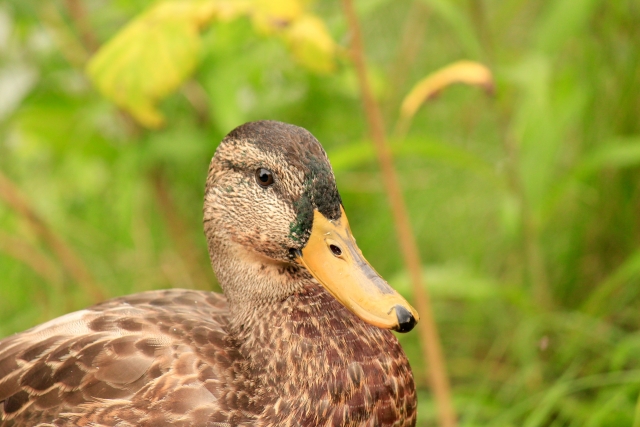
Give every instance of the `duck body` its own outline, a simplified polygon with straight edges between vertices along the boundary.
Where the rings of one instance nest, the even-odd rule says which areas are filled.
[[[0,341],[0,426],[119,426],[213,426],[414,426],[416,419],[416,393],[409,362],[392,332],[363,321],[358,307],[344,306],[342,291],[326,290],[324,275],[319,280],[313,269],[295,261],[297,256],[307,257],[311,232],[304,224],[310,222],[302,193],[287,204],[288,191],[272,200],[256,204],[252,214],[243,214],[242,202],[270,195],[242,172],[230,177],[225,168],[238,169],[237,162],[226,162],[219,149],[210,169],[205,200],[205,227],[212,263],[225,294],[187,290],[152,291],[116,299],[67,315]],[[258,122],[241,131],[262,138],[270,137],[273,130],[287,141],[292,131],[308,139],[308,131],[275,122]],[[261,177],[264,161],[253,163],[245,151],[249,169]],[[328,210],[332,224],[341,222],[334,203]],[[271,163],[268,172],[283,178],[287,172]],[[232,140],[250,152],[253,143],[243,146],[242,137]],[[384,298],[393,298],[385,288],[375,283]],[[404,312],[393,299],[398,320]],[[331,244],[347,249],[341,240],[330,240]],[[288,219],[279,218],[283,209],[291,211]],[[302,182],[308,179],[308,174],[298,174]],[[317,200],[310,205],[319,211]]]

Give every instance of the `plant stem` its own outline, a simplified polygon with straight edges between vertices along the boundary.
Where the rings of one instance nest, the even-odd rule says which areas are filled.
[[[194,245],[189,236],[188,228],[180,213],[167,185],[164,171],[159,167],[149,174],[153,188],[156,200],[170,236],[173,241],[176,245],[177,252],[182,260],[186,265],[192,288],[206,290],[211,290],[212,286],[216,282],[213,276],[211,269],[204,269],[199,261],[199,257]]]
[[[95,281],[83,262],[67,244],[59,237],[55,233],[40,217],[23,196],[17,186],[11,181],[0,171],[0,199],[2,199],[27,222],[33,230],[51,249],[56,255],[69,274],[83,289],[90,297],[95,304],[107,298],[105,294]]]
[[[405,84],[410,74],[411,67],[417,58],[423,43],[426,29],[426,22],[429,17],[430,11],[422,0],[414,0],[411,5],[410,9],[403,28],[403,34],[395,61],[389,71],[388,77],[390,82],[389,86],[391,92],[387,98],[385,113],[385,117],[388,119],[392,112],[397,111],[399,103],[401,99]]]
[[[504,147],[508,159],[506,170],[511,191],[516,197],[520,206],[520,216],[522,235],[523,250],[527,274],[533,289],[533,298],[538,307],[545,309],[551,309],[554,304],[549,285],[549,281],[539,240],[539,229],[529,203],[524,185],[518,169],[520,154],[519,146],[509,127],[507,115],[503,113],[500,119],[504,136]]]
[[[36,247],[27,242],[26,240],[0,231],[0,251],[5,253],[28,266],[43,279],[52,284],[56,291],[60,293],[63,292],[63,276],[55,263],[51,261],[49,257],[44,254]]]
[[[74,68],[83,69],[89,56],[89,52],[69,26],[54,3],[52,2],[42,2],[42,6],[39,10],[39,14],[40,20],[44,26],[51,34],[53,40],[58,47],[60,52],[65,58]]]
[[[343,0],[343,5],[351,34],[351,51],[357,74],[371,135],[384,178],[385,188],[391,205],[400,244],[406,266],[411,276],[416,303],[422,322],[419,328],[423,353],[430,370],[429,378],[439,411],[440,426],[445,427],[453,427],[457,425],[455,413],[452,402],[450,386],[446,371],[446,366],[436,325],[433,316],[429,295],[422,282],[421,264],[417,245],[411,227],[408,214],[390,152],[386,142],[381,112],[373,96],[366,70],[363,45],[358,20],[351,0]]]
[[[532,285],[533,291],[533,298],[537,305],[545,309],[551,309],[554,305],[554,299],[550,288],[550,284],[542,248],[539,240],[540,236],[540,229],[530,205],[524,183],[519,168],[521,157],[519,142],[513,132],[510,122],[510,116],[513,108],[503,102],[502,105],[498,104],[498,122],[503,138],[503,146],[507,159],[505,170],[511,194],[517,199],[520,211],[520,221],[522,236],[522,255],[526,270],[525,274]],[[485,24],[486,14],[483,4],[473,4],[474,20],[480,36],[480,40],[492,69],[496,68],[494,62],[496,57],[495,44],[491,33]]]
[[[640,427],[640,394],[639,394],[637,399],[634,418],[633,427]]]
[[[99,43],[92,29],[84,7],[83,1],[79,0],[65,0],[66,7],[72,19],[77,30],[81,35],[84,46],[91,53],[98,51]]]

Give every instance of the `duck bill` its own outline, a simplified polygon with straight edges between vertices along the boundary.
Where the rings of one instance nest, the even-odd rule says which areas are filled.
[[[326,290],[354,314],[364,321],[375,326],[400,332],[408,332],[414,327],[419,318],[418,313],[402,296],[389,286],[364,258],[352,235],[345,212],[341,206],[341,217],[337,220],[330,220],[315,209],[312,231],[306,246],[298,254],[298,259]]]

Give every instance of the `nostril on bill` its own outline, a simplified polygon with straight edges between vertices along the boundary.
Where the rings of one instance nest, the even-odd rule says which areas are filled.
[[[400,305],[396,305],[395,309],[398,322],[398,326],[393,330],[403,333],[411,331],[413,329],[417,322],[412,313],[404,307]]]
[[[339,256],[342,255],[342,251],[341,248],[336,245],[332,244],[330,244],[329,247],[332,252],[335,256]]]

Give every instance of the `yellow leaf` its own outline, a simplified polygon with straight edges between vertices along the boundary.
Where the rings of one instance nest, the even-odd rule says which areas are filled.
[[[268,35],[275,33],[288,27],[292,22],[300,17],[303,13],[303,8],[300,0],[251,0],[251,16],[254,27],[258,32]]]
[[[404,99],[402,103],[400,112],[401,120],[407,122],[411,120],[421,105],[426,101],[434,97],[441,91],[452,84],[459,83],[479,86],[485,89],[488,93],[492,93],[494,85],[491,71],[485,66],[479,63],[471,61],[458,61],[430,74],[415,85]]]
[[[297,61],[306,67],[314,71],[322,73],[332,72],[335,68],[335,62],[336,44],[329,34],[323,21],[317,17],[309,14],[305,14],[294,22],[287,30],[284,35],[286,41],[289,47]]]
[[[131,22],[99,50],[90,60],[87,67],[87,73],[94,84],[103,95],[128,112],[143,125],[150,128],[157,128],[163,124],[164,118],[157,108],[157,102],[175,90],[193,71],[198,61],[201,41],[199,35],[199,29],[213,19],[218,9],[217,2],[209,0],[180,0],[159,2]]]
[[[209,0],[176,0],[172,1],[165,1],[155,4],[152,8],[140,16],[148,22],[153,21],[180,20],[201,27],[209,23],[214,16],[218,11],[222,2]]]
[[[217,11],[216,18],[220,21],[229,21],[234,19],[241,15],[247,14],[251,9],[251,5],[254,0],[216,0],[215,5],[216,3]]]

